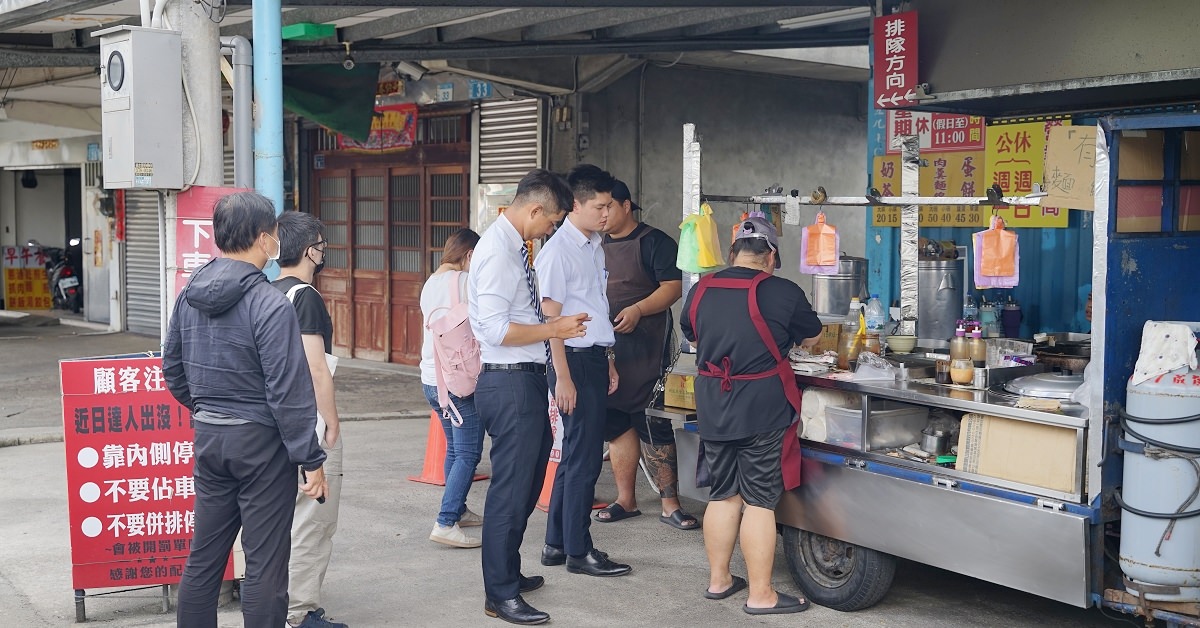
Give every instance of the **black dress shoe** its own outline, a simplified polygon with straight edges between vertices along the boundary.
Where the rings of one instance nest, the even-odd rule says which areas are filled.
[[[545,566],[558,566],[567,563],[567,556],[564,549],[555,547],[550,545],[544,545],[541,556],[541,564]],[[607,560],[608,556],[605,552],[597,550],[592,550]]]
[[[538,610],[526,603],[521,596],[515,598],[501,601],[485,600],[484,611],[487,616],[498,618],[510,623],[522,625],[536,625],[548,622],[550,618],[549,614]]]
[[[568,572],[604,577],[622,576],[631,572],[631,566],[611,561],[605,553],[594,549],[583,557],[567,556],[566,565]]]
[[[519,579],[519,589],[520,593],[530,592],[538,589],[543,586],[545,581],[543,577],[539,575],[539,576],[526,577],[521,575]]]

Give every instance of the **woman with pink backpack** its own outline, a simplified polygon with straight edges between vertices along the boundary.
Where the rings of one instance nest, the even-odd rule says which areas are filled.
[[[474,404],[473,392],[480,368],[479,351],[467,319],[467,274],[472,254],[481,236],[469,229],[461,229],[450,236],[444,246],[440,265],[423,286],[420,301],[424,324],[424,337],[420,367],[424,393],[431,407],[439,413],[447,443],[445,468],[445,490],[435,525],[429,538],[434,542],[458,548],[475,548],[481,545],[480,539],[468,536],[461,528],[481,526],[483,518],[466,507],[465,500],[472,484],[476,468],[481,459],[484,431]]]

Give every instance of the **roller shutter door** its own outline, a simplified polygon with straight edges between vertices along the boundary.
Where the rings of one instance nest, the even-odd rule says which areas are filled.
[[[124,268],[126,309],[126,329],[132,332],[160,337],[160,310],[161,296],[160,279],[162,271],[159,246],[158,217],[158,200],[156,191],[128,190],[125,195],[126,213],[126,235]]]

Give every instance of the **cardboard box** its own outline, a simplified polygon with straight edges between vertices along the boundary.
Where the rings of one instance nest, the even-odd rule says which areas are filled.
[[[814,352],[816,355],[828,351],[838,351],[839,340],[842,327],[842,323],[836,323],[832,324],[825,324],[820,335],[820,340]]]
[[[956,466],[958,470],[1069,493],[1074,492],[1079,463],[1076,457],[1076,430],[974,413],[964,415],[961,423]]]
[[[667,376],[664,400],[664,406],[696,410],[694,383],[695,376],[672,373]]]

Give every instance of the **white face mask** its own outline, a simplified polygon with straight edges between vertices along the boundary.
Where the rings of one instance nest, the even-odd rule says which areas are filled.
[[[268,261],[276,261],[279,259],[281,252],[281,245],[279,240],[273,236],[267,234],[269,238],[275,241],[276,245],[276,251],[273,256],[268,253]]]

